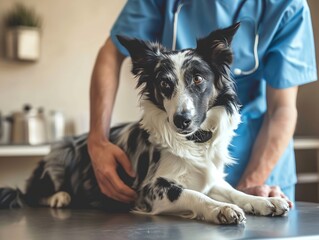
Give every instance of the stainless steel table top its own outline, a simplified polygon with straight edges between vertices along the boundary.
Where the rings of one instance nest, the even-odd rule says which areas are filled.
[[[134,239],[138,240],[151,239],[149,240],[162,239],[176,240],[179,239],[191,240],[212,239],[277,239],[275,238],[286,239],[290,238],[297,239],[319,239],[319,204],[305,203],[297,203],[295,207],[289,213],[287,217],[258,217],[248,215],[246,224],[226,226],[218,226],[194,220],[188,220],[175,217],[165,216],[150,216],[130,214],[108,214],[104,212],[95,210],[81,210],[59,209],[40,208],[34,209],[29,208],[16,210],[0,210],[0,239],[3,240],[35,239],[56,240],[66,239],[70,240],[93,239],[118,240]]]

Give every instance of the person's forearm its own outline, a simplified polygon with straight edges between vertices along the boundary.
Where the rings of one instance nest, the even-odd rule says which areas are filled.
[[[113,107],[118,87],[119,79],[120,68],[124,58],[124,56],[120,54],[110,39],[108,39],[103,47],[100,49],[94,68],[91,81],[90,94],[90,138],[99,139],[107,139],[108,137],[109,129]]]
[[[293,135],[297,117],[297,112],[295,108],[290,106],[276,108],[272,113],[271,111],[266,113],[261,129],[257,137],[257,139],[254,145],[250,160],[246,169],[237,187],[240,189],[243,188],[256,186],[264,184],[276,164],[285,150],[289,142]]]

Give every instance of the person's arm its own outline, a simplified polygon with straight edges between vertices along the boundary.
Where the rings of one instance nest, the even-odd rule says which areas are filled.
[[[250,194],[265,196],[279,196],[284,197],[279,188],[278,187],[272,188],[265,186],[265,182],[286,148],[293,135],[295,128],[297,117],[296,101],[297,95],[298,87],[293,87],[285,89],[275,89],[267,85],[267,111],[264,118],[261,129],[258,135],[247,167],[237,187],[238,189]]]
[[[272,22],[276,25],[272,29],[275,31],[265,53],[262,57],[263,77],[269,86],[274,88],[267,87],[267,97],[268,111],[253,149],[250,162],[238,186],[238,188],[243,190],[248,193],[257,195],[284,196],[278,187],[272,189],[268,186],[263,185],[262,186],[282,154],[293,134],[297,117],[296,104],[297,85],[301,85],[317,79],[316,67],[314,50],[314,41],[311,20],[310,11],[306,1],[285,1],[278,4],[269,4],[267,12],[270,14],[265,14],[265,22]],[[273,17],[277,14],[281,14],[280,22],[273,22]],[[281,13],[278,7],[283,7]],[[275,10],[273,15],[271,9]]]
[[[125,58],[117,49],[109,37],[103,47],[101,48],[97,57],[93,72],[91,81],[90,94],[90,130],[88,138],[88,149],[91,159],[93,167],[100,189],[102,193],[116,200],[127,202],[134,200],[135,196],[135,192],[121,181],[116,171],[118,164],[122,165],[125,170],[129,175],[134,176],[131,164],[126,155],[119,147],[109,142],[108,138],[110,127],[111,116],[119,82],[119,76],[122,63]]]

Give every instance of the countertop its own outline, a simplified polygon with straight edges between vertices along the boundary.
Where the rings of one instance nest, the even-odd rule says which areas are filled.
[[[137,215],[129,213],[125,214],[109,214],[101,211],[93,210],[80,210],[60,209],[38,208],[35,209],[29,208],[13,210],[0,210],[0,239],[25,240],[34,239],[57,240],[66,239],[71,240],[75,239],[79,240],[84,239],[125,240],[163,239],[176,240],[180,239],[191,240],[214,239],[218,240],[225,239],[319,239],[319,204],[298,202],[286,217],[261,217],[248,215],[246,224],[223,226],[214,225],[194,220],[188,220],[176,217],[166,216],[153,216]]]

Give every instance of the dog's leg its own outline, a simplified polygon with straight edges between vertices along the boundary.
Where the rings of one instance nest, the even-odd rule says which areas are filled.
[[[144,186],[142,190],[141,197],[137,203],[137,207],[135,212],[142,213],[147,213],[155,215],[158,214],[165,214],[179,216],[192,219],[194,218],[218,224],[237,224],[243,222],[245,219],[244,211],[235,205],[226,203],[222,203],[214,200],[199,192],[193,190],[185,189],[178,185],[163,178],[158,178],[155,183]]]
[[[46,200],[49,196],[53,196],[53,195],[61,190],[64,180],[64,170],[62,166],[55,167],[54,170],[56,171],[48,171],[45,161],[41,161],[38,166],[35,170],[30,178],[28,179],[26,189],[26,201],[28,205],[32,206],[36,206],[40,205],[49,206],[46,202]]]
[[[41,161],[38,166],[33,173],[30,179],[28,180],[26,190],[26,199],[28,204],[34,206],[40,205],[56,207],[68,205],[68,204],[63,203],[68,201],[61,200],[57,201],[56,199],[62,199],[61,196],[66,194],[58,194],[59,193],[66,190],[65,185],[65,181],[66,179],[65,174],[66,168],[65,161],[66,157],[72,157],[71,154],[67,154],[70,149],[64,149],[60,151],[51,152],[46,158],[46,159]],[[56,194],[61,197],[56,198]]]
[[[222,180],[217,184],[213,186],[207,195],[213,199],[224,202],[231,203],[235,204],[241,208],[247,213],[257,215],[261,215],[268,216],[266,215],[277,216],[285,215],[284,214],[289,211],[289,206],[288,202],[284,199],[276,197],[261,197],[249,195],[239,191],[230,186],[226,181]]]
[[[71,199],[70,195],[66,192],[61,191],[59,192],[58,192],[49,197],[40,199],[40,204],[43,206],[49,206],[52,208],[59,208],[66,207],[70,204],[71,200]]]

